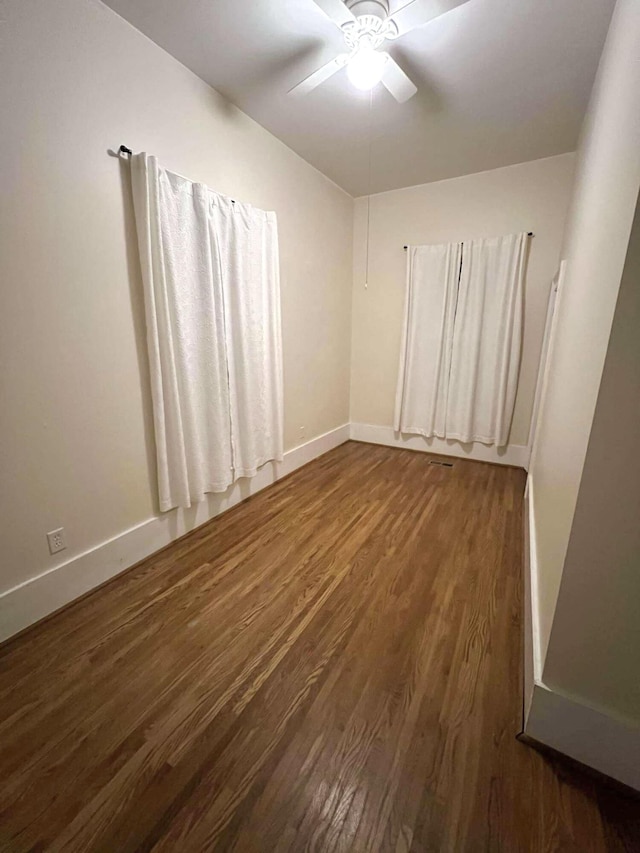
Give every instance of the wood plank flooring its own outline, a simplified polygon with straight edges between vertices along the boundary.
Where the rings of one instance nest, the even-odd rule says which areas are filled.
[[[349,442],[237,507],[0,649],[0,848],[4,851],[388,851],[577,851],[640,850],[639,804],[514,740],[521,726],[522,471],[460,460],[451,468],[433,466],[428,455]]]

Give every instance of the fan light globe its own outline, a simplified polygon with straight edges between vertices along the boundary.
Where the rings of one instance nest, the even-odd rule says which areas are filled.
[[[363,47],[356,54],[347,66],[347,74],[350,81],[356,88],[365,91],[372,89],[381,80],[386,60],[386,55],[377,51],[370,47]]]

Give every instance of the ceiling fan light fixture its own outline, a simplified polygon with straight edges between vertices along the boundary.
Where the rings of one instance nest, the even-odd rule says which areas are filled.
[[[387,40],[393,40],[464,4],[470,0],[394,0],[394,5],[399,2],[401,7],[390,12],[390,0],[314,0],[315,4],[340,28],[349,52],[335,57],[306,77],[288,92],[293,95],[305,95],[312,91],[346,66],[349,80],[357,89],[369,91],[380,82],[399,104],[403,104],[416,94],[417,87],[401,67],[389,53],[380,49]]]
[[[347,65],[347,74],[350,81],[358,90],[369,91],[381,80],[387,59],[386,54],[379,52],[367,45],[362,45]]]

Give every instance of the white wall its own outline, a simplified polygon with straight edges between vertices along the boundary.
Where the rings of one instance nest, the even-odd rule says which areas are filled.
[[[157,511],[143,312],[126,164],[106,154],[121,143],[156,154],[167,167],[234,197],[277,212],[280,230],[285,384],[285,444],[287,449],[348,422],[353,199],[97,0],[11,0],[3,3],[0,27],[0,114],[2,118],[0,241],[1,478],[0,513],[0,591],[8,589],[152,518]],[[45,532],[61,526],[67,531],[68,549],[55,557],[49,556]]]
[[[505,168],[371,196],[369,252],[369,281],[365,289],[367,198],[356,199],[354,234],[354,262],[351,403],[351,422],[390,426],[393,419],[405,286],[406,254],[402,248],[406,244],[440,243],[531,230],[536,234],[531,241],[525,297],[525,322],[522,360],[510,444],[527,446],[529,428],[550,285],[558,266],[563,229],[572,186],[574,155],[567,154]]]
[[[579,154],[575,191],[563,252],[567,260],[565,281],[558,296],[555,332],[551,345],[549,378],[545,396],[541,402],[539,423],[530,470],[535,498],[532,536],[535,540],[537,559],[537,613],[541,659],[545,659],[598,392],[640,183],[640,4],[635,0],[619,0],[606,42],[585,124]]]
[[[627,254],[589,440],[543,674],[544,680],[533,680],[525,667],[525,731],[532,737],[640,791],[640,523],[640,461],[638,455],[640,408],[640,208],[639,202]]]
[[[628,250],[591,429],[545,665],[544,684],[607,713],[640,722],[640,207],[639,203]]]

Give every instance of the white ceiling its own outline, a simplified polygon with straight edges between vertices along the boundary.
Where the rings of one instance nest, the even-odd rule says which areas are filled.
[[[467,174],[574,150],[615,0],[473,0],[394,42],[389,51],[420,87],[417,96],[400,106],[381,85],[373,91],[371,119],[369,96],[351,87],[344,69],[305,98],[291,98],[286,91],[345,47],[340,31],[311,0],[104,0],[111,7],[347,191],[357,196]],[[368,132],[371,124],[371,186],[368,180]],[[397,0],[392,10],[407,2]]]

